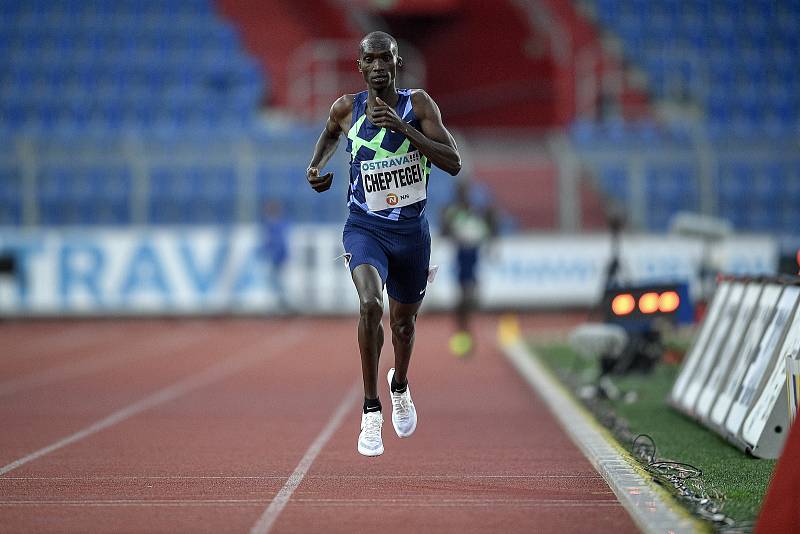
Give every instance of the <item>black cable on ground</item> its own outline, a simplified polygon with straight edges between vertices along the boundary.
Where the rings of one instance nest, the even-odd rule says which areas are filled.
[[[721,492],[708,489],[702,477],[702,470],[689,464],[670,460],[658,459],[656,443],[652,437],[646,434],[633,434],[626,421],[617,415],[605,400],[598,398],[580,400],[584,405],[597,419],[600,423],[611,431],[620,443],[627,444],[634,457],[638,460],[654,481],[666,489],[695,515],[711,524],[716,531],[727,534],[746,533],[752,532],[754,525],[750,522],[737,521],[723,513],[725,497]],[[565,381],[575,392],[578,388],[574,376],[564,377]]]

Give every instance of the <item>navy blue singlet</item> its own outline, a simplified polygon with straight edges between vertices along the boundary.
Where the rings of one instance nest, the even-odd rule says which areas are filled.
[[[426,202],[425,198],[407,205],[371,210],[368,205],[362,169],[374,168],[378,164],[383,164],[394,170],[392,174],[388,172],[378,176],[369,175],[366,187],[370,189],[385,190],[390,201],[402,204],[402,199],[393,198],[391,187],[416,181],[426,188],[431,165],[427,158],[419,154],[403,134],[375,126],[366,116],[367,90],[355,95],[350,129],[347,134],[348,141],[347,150],[351,155],[350,176],[350,185],[348,191],[348,205],[351,213],[362,215],[366,214],[388,221],[399,221],[419,219],[424,213]],[[398,89],[397,93],[399,97],[395,110],[401,118],[419,130],[420,124],[412,108],[411,89]],[[412,164],[413,169],[395,168],[418,161],[418,166]]]

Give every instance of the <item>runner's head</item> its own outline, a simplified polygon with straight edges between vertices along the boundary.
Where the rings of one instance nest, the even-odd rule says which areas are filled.
[[[376,31],[366,35],[360,42],[359,57],[357,61],[358,68],[364,77],[368,87],[379,91],[393,85],[395,81],[397,67],[402,67],[403,60],[399,55],[397,41],[386,32]]]
[[[471,204],[470,191],[470,183],[464,179],[457,182],[456,189],[456,202],[463,206],[468,206]]]

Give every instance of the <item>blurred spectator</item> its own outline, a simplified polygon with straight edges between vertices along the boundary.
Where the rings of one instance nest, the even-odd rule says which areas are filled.
[[[458,357],[465,357],[471,355],[474,349],[474,340],[471,328],[471,316],[477,306],[477,289],[478,285],[477,272],[481,247],[489,242],[497,233],[496,215],[488,201],[481,204],[475,203],[474,192],[470,182],[465,180],[458,183],[455,201],[444,209],[442,217],[442,234],[453,241],[456,248],[456,256],[457,276],[460,290],[459,299],[455,310],[457,331],[450,340],[450,350]]]
[[[262,229],[262,248],[264,259],[269,263],[268,278],[269,286],[274,293],[277,300],[277,312],[282,313],[290,312],[284,280],[284,272],[288,257],[288,235],[289,223],[283,215],[281,204],[274,200],[268,200],[264,205],[264,219]]]

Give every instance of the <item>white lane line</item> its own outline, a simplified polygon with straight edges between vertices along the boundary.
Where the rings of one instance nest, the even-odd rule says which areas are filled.
[[[84,347],[93,343],[98,338],[98,323],[86,323],[62,325],[59,330],[52,332],[22,332],[17,335],[24,336],[24,341],[10,346],[10,349],[3,359],[18,359],[48,356],[46,350],[55,346],[62,352],[66,352]],[[116,334],[119,327],[115,326],[111,333]]]
[[[58,499],[46,500],[6,500],[0,501],[0,506],[35,505],[91,506],[131,506],[186,505],[209,505],[240,504],[263,505],[263,499],[144,499],[100,499],[96,500],[90,499],[82,500]]]
[[[180,397],[192,391],[233,375],[253,364],[286,348],[300,339],[304,331],[299,324],[259,342],[238,356],[227,357],[221,362],[211,366],[198,373],[189,376],[131,404],[88,426],[47,446],[14,461],[0,468],[0,477],[32,461],[101,431],[149,409]]]
[[[362,506],[366,505],[377,506],[435,507],[506,506],[521,506],[574,507],[578,508],[593,507],[622,507],[618,501],[595,501],[532,499],[483,499],[478,498],[457,500],[439,499],[407,499],[292,499],[292,505],[317,506]],[[114,506],[211,506],[240,505],[259,506],[264,504],[262,499],[159,499],[155,500],[119,499],[108,499],[106,500],[8,500],[0,501],[0,507],[29,506],[60,506],[83,507]]]
[[[522,339],[503,345],[503,353],[548,407],[550,412],[593,466],[600,473],[638,527],[644,532],[653,534],[670,533],[677,534],[698,532],[701,524],[671,501],[670,497],[652,481],[644,477],[634,466],[635,460],[628,460],[624,451],[574,399],[538,360]]]
[[[472,503],[523,504],[531,503],[577,505],[588,504],[609,504],[617,506],[621,506],[618,500],[598,499],[594,500],[574,499],[523,498],[484,498],[480,497],[468,498],[446,498],[436,497],[434,504],[457,504],[461,503],[468,504]],[[301,498],[292,500],[292,503],[358,503],[417,504],[429,504],[431,500],[427,497],[414,496],[403,498]]]
[[[104,354],[70,362],[12,379],[0,382],[0,397],[10,395],[21,391],[81,377],[104,369],[111,368],[121,363],[134,360],[153,355],[156,348],[158,355],[164,355],[198,342],[199,336],[208,336],[206,332],[200,333],[197,329],[189,327],[180,330],[165,342],[161,337],[148,338],[145,345],[135,345],[131,348],[124,347],[110,351],[117,353],[112,355]]]
[[[411,475],[307,475],[306,479],[323,480],[353,479],[364,480],[400,479],[423,480],[458,480],[503,479],[595,479],[602,478],[598,473],[582,475],[559,475],[553,474],[529,475]],[[116,480],[120,481],[125,480],[255,480],[286,479],[285,475],[254,475],[250,476],[220,475],[209,476],[169,475],[154,476],[142,475],[112,475],[104,476],[81,476],[71,477],[67,476],[51,477],[30,476],[20,477],[11,476],[0,478],[0,482],[11,480],[40,481],[75,480]]]
[[[396,475],[351,475],[343,474],[341,475],[313,475],[308,477],[315,479],[362,479],[366,480],[373,479],[453,479],[457,480],[480,479],[560,479],[558,478],[573,479],[600,478],[598,474],[577,475],[541,474],[520,474],[516,475],[494,474],[476,474],[472,475],[464,474],[456,474],[430,475],[418,474]]]
[[[359,380],[349,390],[323,429],[310,446],[291,475],[249,532],[253,534],[267,534],[288,502],[292,494],[302,481],[310,467],[322,449],[339,426],[347,413],[360,396],[361,381]]]

